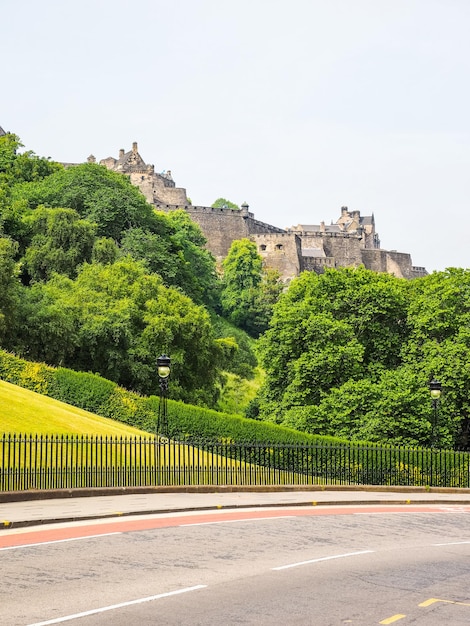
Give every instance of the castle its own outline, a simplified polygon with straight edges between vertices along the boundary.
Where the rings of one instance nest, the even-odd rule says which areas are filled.
[[[278,270],[285,282],[290,280],[305,270],[321,273],[325,267],[364,266],[373,271],[389,273],[408,279],[426,275],[426,268],[413,266],[410,254],[380,249],[379,236],[375,229],[375,216],[362,216],[358,210],[349,211],[347,207],[341,207],[341,214],[335,224],[300,224],[284,229],[258,221],[245,202],[240,209],[216,208],[192,205],[188,200],[185,189],[176,187],[170,171],[156,173],[153,165],[146,164],[138,152],[138,144],[134,142],[130,151],[120,150],[118,158],[109,157],[99,162],[109,169],[127,175],[133,184],[139,187],[148,202],[160,210],[167,211],[183,208],[199,226],[207,240],[207,246],[219,263],[225,258],[234,239],[248,238],[255,242],[259,253],[267,266]],[[87,161],[96,162],[95,157],[90,156]]]
[[[240,209],[193,206],[188,199],[185,189],[176,187],[170,171],[156,173],[153,165],[146,164],[138,152],[138,144],[134,142],[130,151],[119,150],[118,158],[109,157],[100,161],[107,169],[127,175],[133,184],[139,187],[148,202],[160,210],[166,211],[184,209],[199,226],[207,240],[207,246],[220,264],[225,258],[234,240],[248,238],[255,242],[266,266],[278,270],[283,280],[287,282],[306,270],[320,273],[327,267],[363,266],[373,271],[389,273],[408,279],[428,274],[424,267],[413,267],[410,254],[380,249],[379,237],[375,230],[374,216],[361,217],[359,210],[349,211],[347,207],[342,207],[340,216],[336,223],[327,225],[323,222],[317,225],[300,224],[284,229],[258,221],[245,202]],[[96,158],[91,154],[87,161],[95,164]],[[6,135],[5,131],[0,126],[0,136]],[[65,167],[76,165],[69,163]]]
[[[287,282],[306,270],[321,273],[327,267],[363,266],[373,271],[393,274],[399,277],[410,279],[426,275],[425,268],[412,266],[411,254],[381,249],[379,237],[375,229],[375,216],[362,216],[358,210],[349,211],[347,207],[342,207],[340,216],[334,224],[300,224],[284,229],[258,221],[245,202],[239,209],[204,207],[192,205],[188,199],[185,189],[176,187],[170,171],[156,173],[154,166],[146,164],[138,152],[138,144],[134,142],[130,151],[119,150],[118,158],[108,157],[99,162],[108,169],[128,176],[133,184],[139,187],[148,202],[160,210],[167,211],[182,209],[198,224],[207,240],[207,246],[220,264],[225,258],[234,240],[248,238],[255,242],[266,266],[278,270],[283,280]],[[87,161],[95,164],[96,158],[91,154]],[[5,135],[5,131],[0,126],[0,136]]]

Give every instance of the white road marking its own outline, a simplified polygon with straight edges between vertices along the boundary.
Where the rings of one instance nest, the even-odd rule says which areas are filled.
[[[301,562],[294,563],[282,566],[272,568],[273,571],[278,571],[292,568],[309,564],[336,559],[365,554],[373,553],[373,550],[367,550],[363,551],[342,554],[324,557],[319,558]]]
[[[408,511],[380,511],[360,512],[356,512],[352,514],[355,516],[368,516],[372,515],[377,516],[381,515],[392,516],[398,516],[402,515],[409,516],[419,514],[424,511],[410,510]],[[468,511],[449,509],[444,509],[437,511],[425,511],[424,514],[440,515],[452,513],[468,513]],[[406,505],[409,506],[415,506],[413,505]]]
[[[114,535],[118,535],[123,534],[120,532],[113,532],[109,533],[106,533],[73,538],[64,539],[60,540],[56,540],[26,544],[15,546],[6,547],[0,548],[0,551],[19,549],[40,546],[48,545],[67,542],[83,540]]]
[[[200,589],[206,588],[208,585],[197,585],[195,586],[181,589],[174,591],[138,599],[87,611],[62,617],[35,623],[27,626],[47,626],[77,619],[87,616],[101,613],[121,608],[152,601],[180,594]]]
[[[225,520],[205,522],[182,524],[178,525],[181,527],[202,526],[208,525],[221,524],[235,523],[242,522],[251,522],[271,520],[286,519],[291,519],[297,517],[292,515],[285,515],[283,516],[269,517],[253,518],[249,518],[233,520]]]
[[[431,544],[434,546],[444,546],[461,545],[470,544],[470,541],[461,541],[459,542],[455,542],[441,543]]]

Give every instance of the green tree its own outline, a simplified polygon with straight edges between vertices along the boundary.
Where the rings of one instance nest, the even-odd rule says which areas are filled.
[[[278,273],[263,268],[263,262],[254,243],[248,239],[241,239],[233,242],[226,258],[223,263],[223,278],[221,298],[222,311],[232,323],[247,331],[251,335],[256,337],[266,329],[272,313],[272,309],[282,289],[282,285]]]
[[[345,321],[353,328],[356,338],[364,347],[364,365],[373,369],[380,367],[397,367],[401,362],[401,352],[403,344],[409,335],[408,316],[408,307],[410,299],[410,282],[388,274],[378,273],[361,268],[351,268],[327,269],[324,274],[318,275],[311,272],[305,272],[296,280],[292,282],[283,306],[295,308],[299,302],[306,303],[311,311],[319,313],[330,313],[337,321]]]
[[[19,149],[23,147],[18,136],[10,133],[0,137],[0,232],[20,243],[19,251],[21,252],[24,227],[22,220],[27,210],[27,203],[19,195],[15,200],[13,189],[21,184],[41,180],[55,172],[64,169],[60,164],[52,162],[48,159],[38,157],[31,151],[20,153]]]
[[[449,436],[456,446],[470,447],[470,269],[450,268],[442,272],[436,272],[413,282],[412,297],[409,308],[409,324],[411,331],[409,340],[403,350],[403,360],[422,374],[429,381],[432,376],[438,378],[445,387],[439,410],[440,422],[438,432],[440,440],[449,441]]]
[[[207,241],[198,225],[189,216],[184,210],[176,210],[168,213],[167,217],[175,230],[173,238],[181,248],[184,261],[182,275],[179,284],[187,295],[199,304],[203,303],[213,309],[218,308],[220,297],[220,281],[217,274],[215,258],[206,247]]]
[[[6,341],[11,341],[13,329],[18,320],[17,317],[19,313],[20,285],[18,279],[15,258],[18,248],[17,243],[8,238],[2,237],[0,239],[0,341],[4,346]]]
[[[37,282],[24,290],[22,303],[23,319],[18,334],[20,338],[17,347],[17,353],[28,360],[45,362],[50,365],[61,366],[67,366],[78,370],[73,360],[76,352],[80,350],[79,332],[80,326],[80,305],[70,297],[70,291],[74,281],[63,275],[55,274],[47,283]]]
[[[26,202],[28,207],[34,209],[40,205],[55,208],[65,207],[73,209],[82,217],[97,225],[97,235],[111,238],[117,241],[131,228],[145,228],[152,232],[159,232],[160,224],[154,210],[137,188],[125,177],[118,173],[109,171],[103,166],[89,163],[60,170],[39,181],[15,185],[12,191],[12,198]]]
[[[364,349],[354,336],[353,330],[346,322],[335,320],[328,314],[315,314],[305,303],[294,310],[282,307],[280,302],[273,317],[270,328],[260,340],[260,348],[262,363],[267,375],[261,394],[261,414],[264,419],[282,422],[284,411],[293,407],[319,403],[323,395],[333,387],[339,386],[348,380],[359,378],[363,369],[362,365]]]
[[[17,135],[10,133],[0,136],[0,187],[10,187],[22,182],[28,182],[40,180],[48,176],[54,172],[63,169],[60,164],[52,162],[48,159],[42,158],[37,156],[31,151],[20,153],[19,150],[23,145]]]
[[[246,379],[252,379],[254,375],[254,371],[258,364],[258,362],[255,351],[255,340],[249,336],[246,332],[233,325],[225,318],[212,312],[212,325],[217,338],[232,340],[236,348],[225,365],[226,370],[239,376]]]
[[[47,280],[56,272],[72,277],[76,276],[77,269],[82,263],[91,259],[95,236],[95,226],[87,220],[80,219],[79,215],[74,210],[61,208],[53,209],[39,207],[24,219],[31,238],[22,260],[23,269],[28,281]]]
[[[428,387],[431,377],[439,378],[444,388],[437,427],[438,443],[443,446],[468,446],[470,423],[470,270],[450,269],[412,282],[359,269],[330,270],[321,275],[306,273],[294,281],[276,306],[270,328],[261,340],[262,361],[266,371],[265,384],[257,399],[262,419],[275,419],[287,425],[314,433],[399,444],[428,445],[432,444],[432,424],[434,417]]]
[[[107,264],[114,263],[118,259],[120,251],[117,245],[113,239],[106,237],[102,237],[95,239],[92,252],[92,261],[98,263]]]
[[[432,429],[431,422],[432,416],[429,410],[428,394],[425,382],[421,378],[412,368],[404,366],[397,369],[383,371],[378,381],[367,378],[346,381],[342,386],[332,388],[316,405],[295,407],[287,411],[282,424],[315,434],[330,435],[352,440],[382,442],[398,445],[430,445]]]
[[[415,281],[411,284],[412,296],[409,306],[409,322],[413,341],[418,344],[422,341],[434,340],[439,342],[452,337],[458,333],[462,327],[470,327],[470,269],[450,268],[443,272],[436,272]]]
[[[54,365],[61,365],[83,371],[94,371],[126,387],[145,394],[158,393],[158,380],[155,359],[163,351],[172,357],[171,396],[177,399],[213,405],[217,397],[217,387],[223,362],[223,347],[215,338],[209,316],[204,307],[196,306],[190,299],[174,289],[165,287],[157,275],[147,273],[143,265],[129,258],[124,258],[113,264],[83,264],[75,281],[56,273],[47,283],[35,283],[28,291],[28,314],[24,322],[22,355]]]
[[[184,262],[182,252],[177,242],[173,239],[171,230],[166,236],[146,230],[142,228],[132,228],[124,235],[121,244],[121,254],[124,256],[129,255],[134,259],[141,262],[147,267],[148,271],[160,275],[164,282],[168,286],[174,286],[179,285],[179,279],[181,275]]]
[[[228,208],[236,210],[240,210],[239,206],[224,198],[217,198],[219,199],[215,200],[211,206],[213,208]]]

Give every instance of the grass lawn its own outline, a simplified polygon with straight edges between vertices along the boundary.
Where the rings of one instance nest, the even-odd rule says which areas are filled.
[[[59,435],[63,434],[98,435],[118,437],[123,436],[151,436],[150,434],[110,419],[104,418],[67,404],[22,388],[4,381],[0,381],[0,436],[5,433],[18,434],[50,434]]]
[[[8,481],[7,474],[18,479],[19,483],[6,483],[0,490],[44,488],[38,482],[44,472],[55,472],[59,468],[73,476],[94,467],[93,486],[100,486],[101,474],[129,472],[135,467],[138,475],[136,484],[154,484],[156,467],[163,470],[163,484],[214,484],[215,475],[217,484],[223,484],[226,475],[230,484],[265,484],[298,482],[292,476],[281,472],[194,448],[190,445],[171,442],[159,445],[156,451],[154,443],[129,441],[135,437],[152,438],[152,434],[88,412],[4,381],[0,381],[0,440],[4,434],[26,436],[19,442],[0,449],[0,468],[5,472],[4,480]],[[29,440],[29,435],[70,435],[105,436],[115,438],[128,438],[127,443],[102,444],[98,442],[39,444]],[[113,484],[120,484],[120,479],[115,478]],[[82,485],[71,483],[69,487]]]

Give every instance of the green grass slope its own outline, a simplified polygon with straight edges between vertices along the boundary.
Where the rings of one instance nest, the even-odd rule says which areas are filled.
[[[127,436],[149,436],[149,434],[113,420],[101,417],[64,403],[17,386],[4,381],[0,381],[0,436],[6,433],[14,433],[48,435],[54,434],[105,435],[114,437]]]

